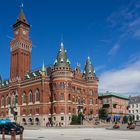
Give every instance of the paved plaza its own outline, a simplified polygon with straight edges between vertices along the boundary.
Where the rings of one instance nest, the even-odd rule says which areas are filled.
[[[51,128],[47,129],[40,128],[42,129],[30,130],[25,130],[24,135],[24,140],[139,140],[140,138],[140,131],[126,130],[127,131],[115,130],[107,130],[104,128]],[[6,139],[8,140],[8,138]]]

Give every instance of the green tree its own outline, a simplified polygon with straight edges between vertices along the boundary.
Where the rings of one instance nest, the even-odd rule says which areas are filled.
[[[108,114],[106,109],[105,108],[101,108],[99,111],[99,118],[105,120],[107,118]]]
[[[72,115],[71,125],[77,125],[82,124],[84,117],[85,116],[81,113],[77,114],[79,115]]]
[[[72,115],[71,125],[73,125],[77,124],[78,116],[76,115]]]

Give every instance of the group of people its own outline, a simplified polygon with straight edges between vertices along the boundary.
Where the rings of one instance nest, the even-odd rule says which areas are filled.
[[[128,122],[127,128],[130,129],[135,129],[135,125],[136,127],[135,123],[131,122]],[[115,129],[121,128],[120,127],[119,122],[118,124],[116,121],[113,127]]]

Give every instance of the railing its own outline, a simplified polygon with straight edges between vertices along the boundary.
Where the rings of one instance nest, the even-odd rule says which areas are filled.
[[[16,140],[16,133],[14,129],[11,131],[11,140]],[[3,129],[2,132],[2,140],[6,140],[6,136],[5,138],[6,135],[5,132],[5,129]],[[23,140],[23,130],[21,130],[21,132],[19,136],[21,138],[18,140]]]

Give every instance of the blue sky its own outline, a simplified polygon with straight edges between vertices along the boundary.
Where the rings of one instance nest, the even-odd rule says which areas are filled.
[[[81,69],[83,70],[87,56],[88,57],[89,55],[91,59],[96,71],[97,76],[100,78],[99,89],[101,91],[113,91],[128,94],[140,94],[140,1],[138,0],[76,0],[23,0],[24,4],[24,11],[26,15],[28,22],[32,25],[31,28],[30,36],[33,43],[32,56],[32,69],[35,69],[41,66],[44,59],[45,65],[53,64],[58,50],[61,39],[62,33],[63,35],[64,44],[66,49],[73,68],[76,66],[77,62],[81,64]],[[21,0],[1,0],[0,3],[0,72],[4,80],[5,79],[9,78],[10,64],[10,50],[9,43],[11,38],[13,37],[13,33],[11,25],[14,24],[19,13]]]

